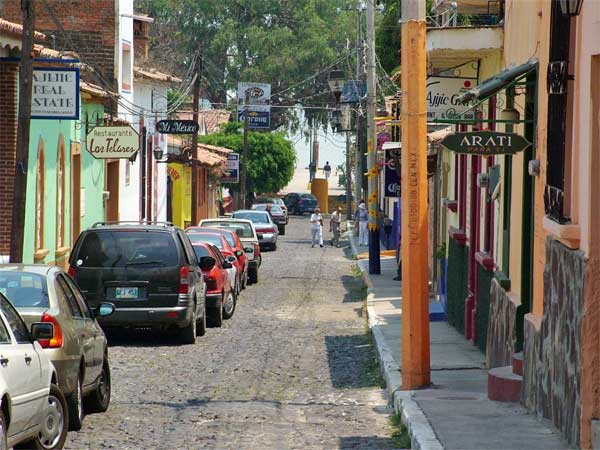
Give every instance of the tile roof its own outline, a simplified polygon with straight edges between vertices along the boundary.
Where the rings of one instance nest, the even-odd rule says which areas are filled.
[[[211,134],[217,132],[220,126],[230,121],[231,116],[231,112],[223,109],[204,109],[199,111],[199,123],[205,125],[205,134]],[[193,120],[193,112],[189,111],[190,110],[178,113],[178,118],[184,120]]]
[[[233,151],[227,148],[205,144],[199,143],[198,146],[198,160],[201,164],[212,168],[217,167],[223,168],[227,160],[227,155]],[[169,145],[182,148],[188,145],[188,141],[180,137],[175,136],[170,139]]]
[[[113,97],[118,97],[118,94],[107,90],[104,88],[94,84],[87,82],[83,80],[80,80],[80,91],[98,97],[106,98]]]
[[[21,24],[10,22],[4,19],[0,18],[0,32],[3,32],[17,36],[22,36],[23,31],[23,27]],[[46,39],[46,35],[42,33],[36,31],[34,34],[34,39],[38,41]]]
[[[134,69],[134,76],[139,79],[141,78],[167,83],[181,83],[183,80],[175,76],[163,73],[155,69],[151,68],[143,68],[135,66]]]

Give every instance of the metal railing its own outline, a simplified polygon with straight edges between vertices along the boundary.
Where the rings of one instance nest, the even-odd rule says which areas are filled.
[[[427,17],[427,24],[428,28],[476,27],[501,26],[504,20],[504,0],[487,0],[487,12],[466,13],[461,12],[456,1],[444,0],[436,0],[431,9],[430,13]]]

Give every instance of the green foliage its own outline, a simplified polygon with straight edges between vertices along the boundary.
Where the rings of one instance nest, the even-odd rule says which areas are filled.
[[[248,152],[247,187],[249,192],[270,193],[276,193],[287,185],[293,177],[296,159],[296,155],[292,143],[286,139],[284,134],[277,132],[267,133],[250,131],[248,135]],[[243,148],[243,123],[233,122],[224,125],[218,133],[199,137],[199,142],[228,148],[242,154]],[[236,190],[237,185],[228,185]]]
[[[384,12],[383,16],[376,32],[376,47],[377,55],[384,69],[390,74],[396,71],[400,64],[400,28],[399,21],[401,17],[401,2],[398,0],[383,0]]]
[[[391,416],[389,421],[392,432],[392,441],[395,448],[410,449],[412,445],[410,435],[405,425],[403,424],[401,416],[399,413],[396,413]]]

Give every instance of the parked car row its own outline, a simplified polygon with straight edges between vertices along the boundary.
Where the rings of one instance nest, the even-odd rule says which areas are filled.
[[[240,293],[249,284],[257,283],[262,260],[261,247],[276,248],[279,229],[266,209],[236,211],[231,218],[208,219],[184,231],[168,223],[141,223],[135,222],[97,223],[80,234],[71,252],[68,273],[57,267],[44,265],[0,265],[0,450],[15,446],[51,450],[63,448],[69,430],[79,430],[86,414],[107,411],[111,396],[111,378],[106,331],[125,328],[141,328],[160,331],[176,337],[181,343],[190,344],[206,333],[207,322],[218,327],[233,316]]]

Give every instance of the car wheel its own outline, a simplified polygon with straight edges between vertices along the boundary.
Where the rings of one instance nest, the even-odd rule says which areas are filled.
[[[47,450],[62,449],[67,436],[69,420],[67,402],[64,395],[57,385],[51,384],[46,406],[43,417],[41,421],[41,428],[36,438],[24,444],[22,448],[41,450]]]
[[[185,327],[180,330],[179,335],[179,339],[182,344],[187,345],[195,344],[197,331],[196,330],[196,326],[197,322],[196,317],[196,308],[194,305],[192,312],[192,316],[190,322]]]
[[[3,411],[0,411],[0,450],[8,450],[7,434],[7,430],[6,419]]]
[[[84,415],[83,402],[82,382],[83,382],[81,373],[79,373],[76,382],[76,386],[74,391],[71,395],[67,397],[67,402],[69,413],[69,431],[77,431],[81,429]]]
[[[197,325],[196,330],[197,336],[203,336],[206,334],[207,322],[206,311],[206,307],[205,305],[202,317],[198,320],[197,321]]]
[[[242,290],[245,289],[248,283],[248,270],[246,270],[242,278],[242,283],[241,288]]]
[[[254,284],[256,284],[258,281],[258,268],[254,268],[249,270],[249,283]]]
[[[85,398],[85,411],[91,413],[102,413],[108,410],[111,397],[111,376],[109,363],[106,355],[105,354],[101,373],[96,388]]]
[[[236,306],[237,300],[237,296],[232,293],[234,292],[229,292],[225,297],[225,299],[223,303],[223,307],[222,316],[226,320],[231,318],[233,316]]]
[[[273,251],[277,250],[277,244],[276,242],[271,245],[271,250]]]
[[[220,306],[219,306],[215,308],[210,308],[208,309],[209,313],[208,319],[211,326],[214,327],[221,327],[223,322],[223,301],[222,301]]]
[[[281,236],[285,235],[285,226],[279,226],[278,229],[279,233]]]

